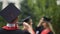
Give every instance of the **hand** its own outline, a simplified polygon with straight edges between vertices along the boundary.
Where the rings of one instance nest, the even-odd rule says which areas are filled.
[[[24,26],[28,28],[27,29],[31,34],[35,34],[35,32],[34,32],[32,27],[27,23],[24,22],[23,25],[26,25]]]
[[[23,24],[25,27],[30,28],[30,25],[28,23],[24,22]]]
[[[42,22],[43,22],[44,18],[41,18],[37,26],[37,27],[41,26]]]

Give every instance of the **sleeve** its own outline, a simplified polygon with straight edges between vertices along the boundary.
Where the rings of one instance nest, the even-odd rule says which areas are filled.
[[[37,34],[41,33],[42,29],[43,31],[43,26],[39,26],[41,27],[36,27],[35,29],[35,33]]]
[[[37,31],[39,31],[41,32],[43,30],[43,26],[39,26],[41,27],[36,27],[35,33]]]
[[[31,34],[27,31],[24,31],[24,34]]]

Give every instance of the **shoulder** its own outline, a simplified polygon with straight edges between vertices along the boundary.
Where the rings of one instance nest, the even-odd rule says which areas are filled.
[[[3,28],[0,28],[0,32],[3,31]]]
[[[5,34],[7,33],[12,34],[12,33],[15,34],[23,34],[25,33],[21,30],[20,29],[16,30],[6,30],[2,28],[0,28],[0,33]]]
[[[22,34],[24,34],[24,31],[20,29],[14,31]]]
[[[4,29],[2,28],[0,28],[0,33],[3,33],[4,31]]]
[[[19,29],[20,30],[17,30],[15,31],[21,34],[30,34],[28,31]]]
[[[47,33],[49,34],[53,34],[52,30],[51,32]]]
[[[36,27],[36,30],[42,31],[44,29],[43,26],[39,26],[41,27]]]

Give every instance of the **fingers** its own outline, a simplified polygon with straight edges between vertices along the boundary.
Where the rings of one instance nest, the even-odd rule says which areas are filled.
[[[25,22],[22,24],[28,26],[28,23]]]
[[[31,27],[30,26],[28,23],[24,22],[23,25],[27,27]]]

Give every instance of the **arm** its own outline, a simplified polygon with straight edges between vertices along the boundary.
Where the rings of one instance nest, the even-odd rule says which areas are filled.
[[[41,18],[37,26],[37,27],[41,26],[42,22],[43,22],[43,18]]]
[[[24,22],[23,24],[27,27],[27,31],[32,34],[35,34],[35,31],[34,33],[33,29],[29,24]]]

